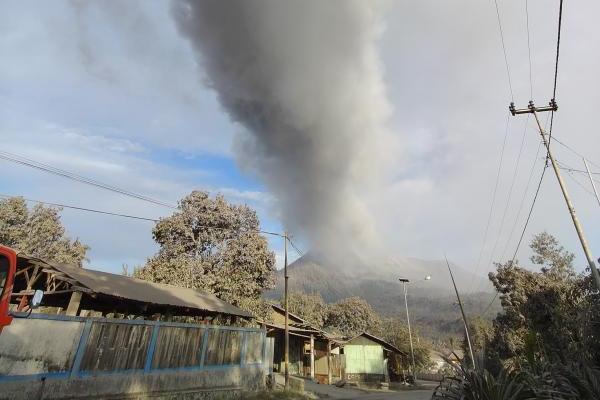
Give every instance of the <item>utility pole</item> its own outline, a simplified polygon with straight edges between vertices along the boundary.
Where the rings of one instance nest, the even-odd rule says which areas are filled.
[[[469,349],[471,359],[474,369],[475,367],[475,360],[470,337],[468,325],[467,321],[462,302],[460,298],[450,265],[446,256],[445,257],[447,265],[451,278],[457,298],[461,313],[464,325],[466,337]]]
[[[586,159],[584,158],[583,157],[583,161],[585,165],[586,169],[588,175],[592,186],[594,191],[595,196],[600,206],[600,198],[597,191],[593,177],[591,173]]]
[[[284,234],[284,293],[285,319],[284,360],[285,388],[286,390],[289,389],[289,323],[288,300],[288,278],[289,278],[287,269],[288,263],[287,245],[288,239],[287,230]]]
[[[409,334],[410,349],[411,353],[412,367],[412,374],[413,380],[416,379],[415,372],[415,362],[413,345],[412,338],[411,328],[409,314],[407,302],[407,289],[406,284],[409,283],[409,280],[404,278],[400,278],[399,281],[403,283],[403,286],[405,303],[407,322]]]
[[[510,112],[514,116],[518,114],[533,113],[541,136],[544,144],[547,150],[547,155],[550,160],[566,203],[584,252],[594,280],[596,285],[597,290],[600,290],[600,276],[595,264],[590,250],[583,232],[583,229],[575,212],[574,206],[571,201],[557,164],[550,149],[550,145],[545,132],[541,125],[540,121],[537,114],[539,112],[557,111],[558,107],[555,99],[552,99],[547,107],[536,107],[532,101],[529,101],[528,107],[524,109],[516,109],[512,101],[509,107]]]

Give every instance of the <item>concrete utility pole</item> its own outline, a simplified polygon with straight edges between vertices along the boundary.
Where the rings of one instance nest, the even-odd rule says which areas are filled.
[[[595,196],[600,206],[600,198],[598,194],[597,188],[596,188],[594,180],[589,168],[587,161],[584,157],[583,160],[583,161],[585,165],[586,169],[588,175],[592,186],[594,191]]]
[[[541,125],[537,112],[557,111],[558,107],[555,99],[551,99],[549,106],[539,108],[534,105],[533,101],[529,101],[529,106],[525,109],[516,109],[512,101],[509,107],[510,112],[514,116],[518,114],[533,113],[541,136],[544,144],[547,150],[547,155],[550,160],[569,211],[591,271],[597,289],[600,290],[600,276],[595,264],[590,250],[584,235],[582,227],[575,213],[574,207],[571,201],[557,164],[550,149],[550,145],[545,132]]]
[[[462,302],[460,298],[450,265],[446,256],[445,257],[447,265],[451,278],[457,298],[458,302],[460,308],[463,321],[468,345],[471,358],[474,369],[475,367],[475,360],[470,337],[468,325]]]
[[[289,323],[288,300],[288,278],[289,278],[287,269],[288,263],[287,245],[288,239],[288,235],[286,231],[284,234],[284,293],[285,319],[284,360],[285,388],[285,389],[289,389]]]
[[[409,314],[407,302],[407,291],[406,284],[409,283],[409,280],[404,278],[399,278],[399,281],[403,283],[404,296],[407,321],[408,328],[409,334],[410,349],[411,353],[412,367],[412,374],[414,380],[415,378],[415,362],[413,345],[411,329]]]

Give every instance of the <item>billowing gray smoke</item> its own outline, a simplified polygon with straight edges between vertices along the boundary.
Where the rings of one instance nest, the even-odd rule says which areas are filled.
[[[243,128],[235,149],[241,165],[256,172],[276,196],[283,221],[292,232],[303,235],[315,247],[323,249],[350,244],[352,248],[368,246],[373,240],[373,227],[363,197],[371,191],[379,176],[383,149],[388,148],[385,124],[389,111],[376,50],[376,41],[382,29],[379,6],[370,0],[325,1],[237,0],[207,0],[203,1],[178,1],[174,3],[173,14],[181,34],[190,40],[202,69],[203,77],[218,94],[219,101],[231,118]]]

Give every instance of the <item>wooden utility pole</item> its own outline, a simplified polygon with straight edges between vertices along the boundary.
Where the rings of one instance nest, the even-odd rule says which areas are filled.
[[[594,191],[595,196],[600,206],[600,199],[593,177],[591,173],[586,159],[584,158],[583,157],[583,161],[585,165],[587,173]]]
[[[450,265],[446,256],[445,257],[447,265],[451,278],[457,298],[458,303],[460,308],[463,321],[465,330],[466,337],[469,349],[471,359],[473,367],[475,368],[475,360],[470,337],[468,325],[462,302],[460,298]]]
[[[542,139],[547,151],[547,156],[550,160],[566,203],[584,252],[594,280],[598,290],[600,290],[600,276],[595,264],[590,250],[583,232],[583,229],[575,212],[574,206],[571,201],[557,164],[550,149],[550,145],[545,132],[541,125],[540,121],[537,114],[539,112],[558,111],[558,106],[553,98],[547,107],[536,107],[532,100],[526,109],[516,109],[513,102],[511,103],[509,109],[512,115],[531,113],[534,115]]]
[[[284,355],[284,363],[285,385],[285,389],[289,389],[289,323],[288,300],[288,273],[287,269],[288,263],[287,244],[288,240],[288,235],[286,231],[284,234],[284,289],[285,323]]]

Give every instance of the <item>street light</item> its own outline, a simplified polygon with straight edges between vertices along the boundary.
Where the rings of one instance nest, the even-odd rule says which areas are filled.
[[[412,372],[413,382],[415,379],[415,362],[413,345],[409,314],[407,300],[407,289],[406,284],[410,282],[410,280],[405,278],[399,278],[399,280],[403,285],[405,304],[407,322],[409,334],[410,349],[411,353],[412,367]],[[427,281],[431,280],[431,276],[427,275],[423,280]]]

